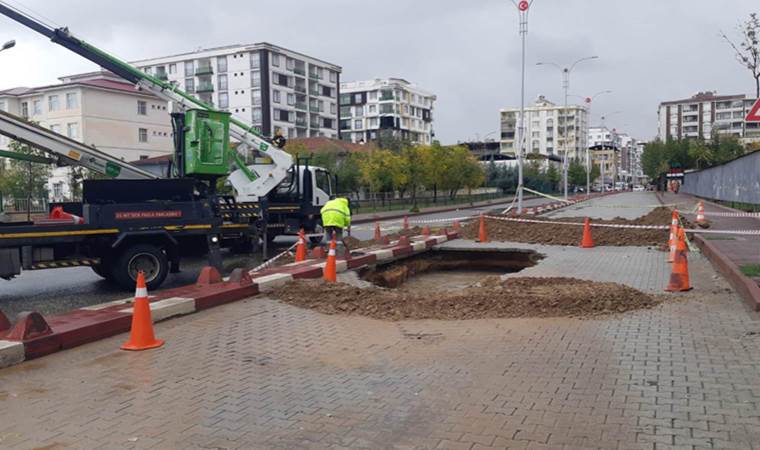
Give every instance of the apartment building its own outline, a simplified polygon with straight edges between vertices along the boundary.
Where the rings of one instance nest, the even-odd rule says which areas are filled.
[[[0,91],[0,110],[29,119],[58,133],[92,146],[126,161],[133,161],[172,153],[172,137],[166,102],[137,89],[133,85],[105,72],[95,72],[59,78],[62,83],[32,88],[16,88]],[[55,168],[48,187],[53,201],[62,201],[69,197],[68,168]],[[11,140],[0,135],[0,149],[7,150]]]
[[[525,152],[549,156],[563,156],[566,147],[570,158],[585,158],[588,135],[588,111],[584,106],[576,105],[568,105],[566,112],[564,106],[559,106],[548,100],[544,96],[540,96],[535,103],[525,108]],[[518,131],[520,120],[520,108],[508,108],[500,110],[501,128],[501,153],[511,156],[516,156],[518,147]],[[565,136],[565,131],[567,135],[567,143]]]
[[[742,94],[732,95],[719,95],[715,92],[700,92],[687,99],[661,102],[658,109],[658,138],[663,141],[675,139],[702,138],[707,141],[711,140],[713,132],[736,137],[744,141],[753,141],[760,140],[760,125],[755,123],[745,123],[745,118],[755,101]]]
[[[257,43],[249,45],[233,45],[199,50],[192,52],[141,60],[132,63],[142,70],[159,78],[174,83],[182,89],[256,127],[266,136],[272,136],[279,130],[287,138],[324,137],[337,138],[339,134],[338,123],[338,102],[341,67],[300,53],[267,43]]]
[[[381,133],[389,133],[394,136],[419,144],[431,144],[435,135],[433,127],[433,109],[437,96],[403,79],[398,78],[376,79],[341,83],[340,108],[340,127],[342,139],[356,143],[361,143],[376,140]]]

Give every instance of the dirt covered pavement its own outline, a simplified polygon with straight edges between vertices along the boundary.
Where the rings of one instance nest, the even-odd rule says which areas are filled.
[[[370,247],[378,245],[384,245],[386,241],[382,240],[378,241],[373,239],[367,240],[361,240],[347,235],[344,239],[344,243],[351,249],[358,249]],[[402,236],[406,236],[408,237],[422,235],[422,228],[415,226],[408,229],[399,231],[391,234],[383,235],[383,238],[386,238],[391,241],[397,240]]]
[[[489,239],[496,241],[505,241],[552,245],[579,245],[582,235],[582,228],[578,226],[531,223],[523,223],[486,219],[487,228]],[[595,245],[602,246],[646,246],[655,247],[666,250],[669,230],[608,228],[602,228],[592,227],[592,235]],[[593,223],[634,225],[670,225],[671,217],[671,210],[665,207],[658,207],[646,215],[634,220],[619,218],[608,220],[594,220]],[[465,239],[477,239],[479,223],[475,220],[465,225],[459,235]],[[568,222],[583,223],[584,217],[574,218],[552,219],[540,217],[536,220],[555,222]],[[534,218],[529,215],[528,219]]]
[[[327,314],[360,315],[383,320],[431,319],[448,320],[524,317],[592,317],[654,307],[662,300],[621,284],[595,282],[566,278],[512,278],[502,282],[498,276],[489,276],[478,285],[451,292],[410,291],[402,287],[398,289],[370,288],[360,288],[342,283],[330,283],[319,280],[297,280],[277,289],[271,296],[285,303]]]

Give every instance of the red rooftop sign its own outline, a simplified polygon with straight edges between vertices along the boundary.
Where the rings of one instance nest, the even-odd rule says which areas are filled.
[[[755,103],[748,114],[745,119],[745,122],[760,122],[760,97]]]

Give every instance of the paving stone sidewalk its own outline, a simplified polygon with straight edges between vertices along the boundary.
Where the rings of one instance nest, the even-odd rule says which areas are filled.
[[[593,199],[546,214],[546,217],[556,218],[577,217],[584,216],[593,219],[609,220],[617,217],[621,217],[627,219],[635,219],[646,214],[656,207],[660,204],[656,196],[653,192],[622,192],[617,194]]]
[[[0,371],[0,449],[506,449],[760,449],[760,321],[703,259],[689,255],[693,292],[669,296],[662,307],[599,319],[521,319],[383,322],[360,317],[326,316],[259,297],[158,324],[155,331],[167,344],[158,350],[130,354],[117,349],[126,336],[118,336]],[[658,291],[668,269],[661,253],[639,248],[626,252],[602,247],[589,250],[535,247],[549,254],[544,263],[525,272],[540,275],[564,268],[570,276],[610,278],[653,292]]]

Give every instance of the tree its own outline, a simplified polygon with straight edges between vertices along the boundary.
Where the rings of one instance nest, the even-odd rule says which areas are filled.
[[[713,162],[713,154],[711,148],[705,144],[702,140],[692,140],[689,144],[689,152],[690,158],[695,162],[695,168],[700,169],[707,167]]]
[[[561,175],[555,164],[550,163],[546,171],[546,178],[550,186],[550,191],[553,192],[557,191],[557,186],[561,179]]]
[[[403,159],[398,155],[388,150],[380,149],[375,149],[365,154],[362,154],[358,162],[358,166],[360,174],[360,178],[363,185],[368,187],[371,192],[391,192],[403,185],[406,181],[403,166]]]
[[[3,175],[0,179],[0,191],[10,197],[19,199],[24,198],[33,199],[48,198],[47,182],[51,174],[51,170],[49,164],[34,163],[15,159],[11,159],[9,165],[4,171]],[[25,144],[20,143],[16,141],[12,141],[9,145],[9,150],[20,154],[40,156],[45,156],[44,153]]]
[[[584,165],[580,163],[576,158],[570,161],[568,169],[568,180],[569,184],[576,186],[585,186],[586,182],[586,169]]]
[[[759,43],[760,25],[760,18],[757,13],[751,13],[748,19],[738,27],[741,35],[741,40],[737,43],[728,37],[725,33],[721,32],[722,37],[732,48],[739,63],[750,71],[755,82],[756,94],[756,98],[760,98],[760,47]]]

